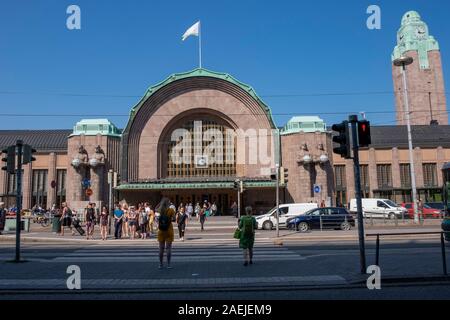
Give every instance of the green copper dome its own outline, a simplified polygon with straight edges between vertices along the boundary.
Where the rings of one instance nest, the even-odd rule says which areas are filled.
[[[405,13],[402,19],[401,25],[403,26],[410,23],[417,22],[421,22],[421,17],[419,13],[415,11],[410,11],[406,13]]]
[[[428,51],[439,50],[439,45],[435,38],[429,34],[429,30],[427,24],[423,22],[419,13],[415,11],[410,11],[405,13],[402,19],[401,26],[397,33],[397,44],[392,54],[392,61],[399,58],[409,51],[418,51],[420,69],[429,69]]]

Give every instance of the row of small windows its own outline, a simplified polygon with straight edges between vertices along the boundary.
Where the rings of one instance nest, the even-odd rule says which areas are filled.
[[[392,168],[392,164],[379,164],[377,167],[377,189],[388,189],[393,187]],[[437,171],[437,167],[436,163],[424,163],[422,166],[424,187],[438,187]],[[343,165],[337,165],[335,168],[335,185],[337,191],[346,189],[346,167]],[[400,188],[411,188],[411,181],[410,164],[400,164]],[[369,189],[370,184],[369,179],[369,174],[368,165],[360,165],[361,179],[361,185],[362,189]]]
[[[31,191],[32,201],[32,206],[37,205],[45,206],[47,201],[48,189],[51,188],[50,183],[52,183],[48,181],[48,170],[37,169],[32,171]],[[56,195],[56,203],[58,206],[65,201],[66,191],[66,177],[67,171],[64,169],[58,169],[56,173],[56,183],[55,187]],[[12,196],[17,194],[17,179],[16,174],[9,174],[7,181],[7,194]],[[22,174],[23,176],[23,169]]]

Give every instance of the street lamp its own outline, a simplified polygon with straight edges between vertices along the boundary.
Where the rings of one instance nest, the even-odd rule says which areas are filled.
[[[414,205],[414,219],[415,223],[419,223],[417,193],[414,165],[413,151],[410,118],[409,105],[407,84],[406,71],[406,66],[413,63],[413,57],[403,56],[399,58],[393,61],[394,66],[398,67],[402,67],[403,87],[405,110],[407,124],[408,140],[409,153],[410,167],[411,183],[412,187],[412,198]]]

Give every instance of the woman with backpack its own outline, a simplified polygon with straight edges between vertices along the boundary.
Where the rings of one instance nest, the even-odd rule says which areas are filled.
[[[243,249],[244,259],[244,266],[253,264],[253,249],[255,237],[255,231],[258,226],[256,219],[252,215],[252,208],[249,206],[245,208],[246,215],[242,217],[239,221],[240,237],[239,246]]]
[[[158,231],[159,253],[159,259],[160,263],[159,265],[159,269],[163,268],[164,251],[166,251],[167,259],[167,268],[170,269],[172,268],[170,264],[171,260],[171,253],[172,243],[174,239],[174,233],[172,223],[174,219],[176,212],[170,207],[170,201],[168,198],[164,197],[161,201],[156,210],[159,212],[158,225]]]

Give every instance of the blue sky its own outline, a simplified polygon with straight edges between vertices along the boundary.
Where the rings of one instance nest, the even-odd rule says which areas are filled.
[[[259,0],[231,1],[177,1],[130,0],[124,1],[90,0],[14,0],[0,0],[0,129],[24,129],[71,128],[80,118],[107,117],[121,128],[125,126],[131,108],[148,87],[164,79],[171,74],[193,69],[198,65],[197,38],[190,38],[182,43],[181,37],[185,30],[201,18],[204,61],[204,67],[211,70],[225,72],[252,86],[271,108],[277,125],[283,125],[292,115],[317,114],[329,124],[346,119],[346,112],[366,111],[373,124],[395,124],[395,112],[390,59],[402,15],[409,10],[417,10],[440,43],[445,77],[448,85],[450,73],[449,0],[370,1],[356,0],[334,1],[263,1]],[[66,27],[66,9],[71,3],[81,7],[82,30],[69,31]],[[380,5],[382,12],[382,30],[369,30],[366,26],[366,8],[372,4]],[[369,92],[373,94],[326,95],[332,93],[352,93]],[[370,113],[388,111],[386,114]]]

